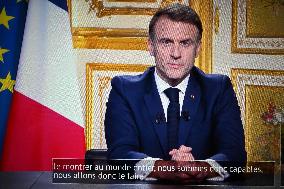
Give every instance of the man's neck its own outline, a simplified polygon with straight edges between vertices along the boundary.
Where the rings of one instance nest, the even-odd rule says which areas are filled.
[[[158,76],[164,81],[170,85],[171,87],[175,87],[181,83],[189,74],[185,75],[183,78],[175,79],[169,79],[171,78],[167,79],[165,78],[167,77],[165,77],[157,71],[156,71]]]

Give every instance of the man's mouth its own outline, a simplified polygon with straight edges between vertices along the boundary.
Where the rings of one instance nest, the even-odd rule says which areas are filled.
[[[169,67],[174,69],[178,69],[182,67],[182,64],[170,63],[168,63],[168,65]]]

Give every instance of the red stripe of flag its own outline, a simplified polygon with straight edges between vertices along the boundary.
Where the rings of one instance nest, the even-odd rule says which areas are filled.
[[[14,90],[14,93],[7,129],[4,145],[2,161],[0,166],[3,171],[34,171],[38,170],[47,171],[51,170],[52,158],[84,158],[85,149],[84,128],[78,125],[61,115],[42,105],[18,92]]]

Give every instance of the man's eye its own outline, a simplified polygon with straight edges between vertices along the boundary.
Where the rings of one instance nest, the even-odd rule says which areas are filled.
[[[185,40],[187,41],[182,41],[179,43],[183,46],[187,47],[193,44],[193,42],[189,40]]]
[[[161,40],[161,43],[165,45],[167,45],[171,43],[171,41],[166,39],[162,39],[164,40]]]

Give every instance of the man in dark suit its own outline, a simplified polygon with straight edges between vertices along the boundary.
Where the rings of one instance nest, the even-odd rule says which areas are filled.
[[[222,75],[207,75],[193,65],[200,49],[202,34],[202,24],[197,13],[186,5],[175,4],[158,11],[153,17],[149,26],[149,37],[148,46],[151,55],[155,57],[156,66],[150,68],[141,75],[133,76],[122,76],[114,77],[111,83],[112,87],[107,105],[105,121],[105,130],[108,149],[108,159],[139,159],[143,160],[157,158],[154,162],[154,166],[163,165],[177,165],[197,166],[201,165],[209,168],[223,161],[231,161],[246,162],[246,155],[244,144],[244,134],[240,116],[240,111],[229,77]],[[164,174],[157,170],[150,172],[147,176],[165,179],[180,180],[205,179],[223,174],[214,169],[214,171],[199,173],[193,172]],[[211,160],[206,162],[195,162],[191,160]],[[168,162],[162,160],[176,160]]]

